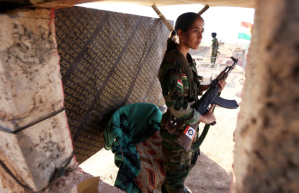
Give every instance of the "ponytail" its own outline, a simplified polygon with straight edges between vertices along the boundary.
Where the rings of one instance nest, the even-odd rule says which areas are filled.
[[[167,49],[165,55],[171,51],[176,49],[176,44],[177,46],[176,39],[176,32],[177,31],[173,30],[170,36],[167,40]]]

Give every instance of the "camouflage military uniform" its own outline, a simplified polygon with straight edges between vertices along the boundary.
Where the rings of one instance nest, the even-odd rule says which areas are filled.
[[[212,43],[212,51],[211,58],[212,56],[211,61],[211,62],[213,65],[216,61],[216,58],[214,57],[217,57],[218,49],[219,45],[218,40],[215,36],[215,38],[213,38]]]
[[[170,118],[171,114],[180,119],[185,121],[187,124],[192,125],[199,121],[200,113],[191,107],[190,102],[192,101],[189,90],[193,88],[199,89],[200,85],[198,81],[196,81],[190,85],[186,75],[186,71],[184,69],[180,60],[185,59],[185,58],[177,49],[169,53],[165,56],[160,68],[158,76],[161,84],[163,94],[168,110],[162,117],[160,134],[163,139],[162,149],[165,159],[167,168],[167,172],[165,180],[163,183],[162,190],[163,193],[184,193],[184,182],[195,163],[199,154],[199,151],[193,152],[186,152],[181,146],[174,142],[174,141],[179,134],[179,132],[169,133],[165,126],[166,121]],[[196,64],[189,54],[187,56],[189,65],[195,76],[197,75]],[[197,94],[199,90],[197,90],[194,95],[197,99]]]

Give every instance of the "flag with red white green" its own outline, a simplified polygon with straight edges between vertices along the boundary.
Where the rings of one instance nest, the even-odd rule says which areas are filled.
[[[240,30],[238,36],[239,39],[251,40],[251,33],[253,25],[253,24],[247,22],[243,22],[242,20]]]
[[[178,79],[177,82],[178,87],[182,89],[183,89],[183,85],[180,79]]]

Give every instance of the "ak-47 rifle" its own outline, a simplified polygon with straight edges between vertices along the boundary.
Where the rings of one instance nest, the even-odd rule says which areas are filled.
[[[217,78],[212,81],[208,89],[205,93],[199,100],[194,103],[192,107],[196,109],[200,114],[204,115],[209,109],[210,105],[215,104],[221,106],[225,108],[234,109],[238,107],[239,106],[235,100],[228,100],[221,98],[218,94],[221,88],[218,83],[221,80],[226,80],[229,74],[234,68],[238,61],[239,60],[232,57],[231,58],[234,62],[231,66],[227,66],[218,76]],[[196,133],[196,130],[200,122],[197,122],[195,125],[191,126],[188,125],[175,141],[181,145],[187,152],[191,149],[192,142],[194,137]],[[210,125],[214,125],[216,124],[215,120],[214,122],[210,123]]]

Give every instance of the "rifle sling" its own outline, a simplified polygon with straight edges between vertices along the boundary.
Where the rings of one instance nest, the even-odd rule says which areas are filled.
[[[204,129],[202,133],[199,138],[195,141],[191,147],[190,151],[193,152],[195,152],[199,148],[206,136],[209,130],[210,126],[210,124],[205,124]],[[216,95],[220,96],[221,92],[220,92]],[[211,111],[214,112],[215,108]]]
[[[190,151],[193,152],[195,152],[199,148],[206,136],[209,130],[210,126],[210,124],[205,124],[204,129],[201,135],[200,136],[191,147]]]
[[[190,66],[183,54],[182,54],[177,50],[175,50],[171,52],[171,54],[175,54],[178,62],[182,65],[183,69],[185,70],[189,85],[189,97],[191,98],[195,96],[197,97],[198,96],[197,89],[197,83],[194,83],[194,75]],[[191,151],[193,152],[197,150],[202,143],[206,136],[210,127],[210,124],[206,124],[202,133],[192,146],[190,150]],[[221,93],[217,94],[220,95],[220,94]],[[213,110],[214,112],[214,109]]]

